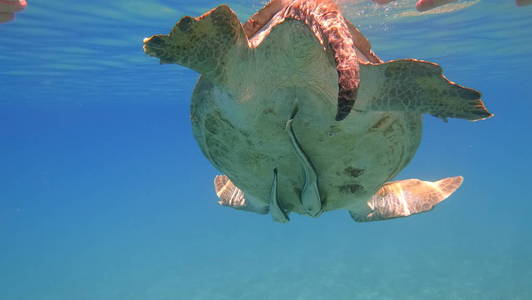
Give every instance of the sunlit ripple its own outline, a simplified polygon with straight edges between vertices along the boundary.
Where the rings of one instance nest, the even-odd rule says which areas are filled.
[[[185,78],[186,70],[179,66],[160,67],[157,60],[144,55],[142,48],[142,38],[158,33],[166,33],[178,19],[185,15],[197,16],[211,8],[212,1],[200,1],[193,5],[172,1],[133,1],[119,0],[99,5],[89,2],[69,6],[66,1],[33,1],[27,9],[17,17],[15,22],[0,25],[0,75],[5,75],[14,86],[22,86],[30,82],[38,87],[41,81],[55,77],[62,83],[61,92],[89,86],[101,87],[97,79],[80,81],[81,74],[107,78],[106,82],[138,90],[143,94],[153,86],[165,87],[176,78],[187,81],[194,79]],[[342,1],[341,5],[346,16],[359,27],[372,43],[374,51],[385,59],[416,58],[437,61],[451,61],[444,66],[445,70],[466,71],[473,76],[479,70],[490,70],[482,76],[495,77],[503,70],[489,69],[490,61],[504,59],[509,69],[530,65],[532,49],[532,35],[526,33],[526,29],[530,24],[530,17],[528,8],[518,8],[512,3],[501,0],[495,3],[476,0],[459,1],[425,13],[415,12],[415,0],[397,1],[381,6],[369,1]],[[264,1],[239,0],[227,2],[243,20],[263,5]],[[56,95],[58,89],[49,89]],[[151,78],[153,82],[146,82],[145,78]],[[128,76],[116,76],[125,72]]]

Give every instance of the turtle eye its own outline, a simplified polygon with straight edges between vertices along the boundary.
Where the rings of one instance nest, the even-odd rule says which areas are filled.
[[[192,17],[186,16],[188,17],[183,17],[178,24],[178,28],[179,28],[181,32],[187,33],[191,31],[192,30],[192,26],[195,21]]]
[[[148,43],[152,46],[160,46],[164,44],[164,42],[163,38],[159,35],[155,35],[147,40]]]

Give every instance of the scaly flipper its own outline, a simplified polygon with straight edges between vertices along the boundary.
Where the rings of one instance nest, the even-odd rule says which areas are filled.
[[[386,183],[367,203],[370,209],[369,213],[361,214],[358,210],[350,211],[351,217],[358,222],[376,221],[407,216],[431,210],[434,206],[445,199],[452,194],[455,190],[459,188],[463,180],[462,176],[445,178],[435,182],[422,181],[417,179],[410,179]]]
[[[289,221],[289,219],[287,215],[282,209],[279,204],[278,200],[278,196],[277,189],[278,184],[277,169],[274,169],[274,173],[272,185],[270,195],[270,209],[272,216],[273,220],[281,223],[285,223]]]
[[[480,98],[481,94],[475,90],[463,87],[443,77],[441,68],[438,64],[412,59],[406,59],[387,62],[382,64],[370,65],[362,65],[367,75],[369,80],[382,81],[378,83],[379,91],[365,106],[356,107],[362,110],[387,111],[404,111],[424,113],[428,113],[444,120],[448,118],[459,118],[473,121],[488,118],[494,115],[488,112]]]
[[[289,119],[286,124],[286,129],[290,137],[292,145],[295,151],[297,157],[303,169],[305,175],[305,179],[301,194],[301,200],[303,207],[307,213],[311,216],[316,217],[320,215],[322,207],[317,182],[317,175],[310,162],[301,148],[297,140],[293,131],[292,124],[293,119]]]
[[[255,34],[268,24],[277,13],[288,6],[292,0],[273,0],[268,3],[261,9],[251,16],[243,26],[245,32],[248,38],[252,38]]]
[[[237,209],[242,210],[263,214],[268,213],[269,209],[268,205],[262,204],[260,201],[256,200],[250,195],[245,196],[243,192],[239,188],[235,186],[227,176],[223,175],[219,175],[215,177],[214,184],[216,193],[220,200],[218,202],[220,205],[227,206]]]

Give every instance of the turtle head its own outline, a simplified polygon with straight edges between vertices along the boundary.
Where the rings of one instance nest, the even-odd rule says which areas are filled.
[[[179,64],[197,71],[208,77],[214,73],[218,73],[224,64],[228,52],[238,46],[247,45],[247,39],[240,23],[234,12],[227,5],[221,5],[197,18],[189,17],[184,17],[177,23],[169,34],[160,34],[144,39],[144,52],[149,55],[159,58],[162,64],[172,63]]]

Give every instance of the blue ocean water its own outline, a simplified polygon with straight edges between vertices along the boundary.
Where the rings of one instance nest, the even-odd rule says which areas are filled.
[[[189,115],[190,96],[198,74],[176,65],[162,65],[142,52],[142,38],[167,31],[183,15],[197,16],[221,3],[216,1],[127,0],[78,2],[62,0],[33,0],[14,22],[0,25],[0,300],[75,300],[278,299],[532,299],[532,199],[530,195],[532,131],[532,92],[530,80],[532,65],[532,6],[516,7],[513,1],[461,1],[423,15],[414,12],[415,1],[407,0],[380,7],[370,3],[341,3],[347,16],[360,27],[382,59],[417,58],[440,63],[448,79],[482,91],[484,101],[495,117],[478,123],[451,119],[448,123],[426,116],[423,141],[414,160],[398,177],[431,180],[462,174],[466,181],[456,193],[429,213],[382,222],[356,223],[344,211],[330,212],[317,219],[294,215],[288,224],[273,223],[270,216],[257,215],[218,206],[211,182],[218,173],[202,155],[191,134]],[[257,0],[225,1],[244,19],[263,5]]]

